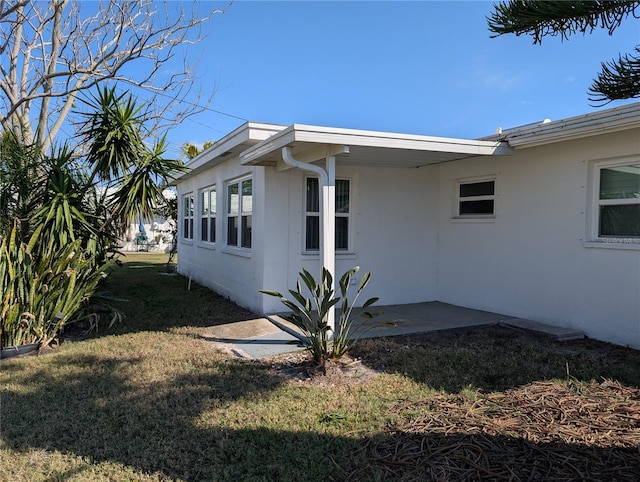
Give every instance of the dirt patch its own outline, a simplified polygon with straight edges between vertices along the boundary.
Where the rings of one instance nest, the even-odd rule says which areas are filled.
[[[274,356],[264,360],[268,365],[272,373],[291,382],[308,386],[329,387],[348,386],[368,381],[381,373],[367,366],[361,359],[346,355],[335,361],[328,360],[324,366],[319,366],[312,358],[309,352],[302,352],[290,353]]]

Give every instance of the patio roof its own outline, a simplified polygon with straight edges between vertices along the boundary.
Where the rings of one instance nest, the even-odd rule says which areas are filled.
[[[495,140],[473,140],[348,129],[293,124],[241,153],[240,158],[241,163],[247,165],[274,166],[286,168],[282,161],[282,147],[291,147],[294,157],[304,162],[312,162],[323,160],[328,156],[335,156],[337,162],[343,164],[412,168],[464,158],[478,156],[511,155],[513,151],[506,142]]]

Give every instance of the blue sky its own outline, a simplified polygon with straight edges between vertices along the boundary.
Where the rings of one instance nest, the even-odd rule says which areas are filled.
[[[441,136],[474,138],[493,133],[498,126],[506,128],[550,118],[556,120],[597,110],[589,105],[587,90],[602,63],[632,50],[640,41],[640,20],[628,19],[611,37],[604,29],[585,36],[578,34],[563,42],[558,38],[544,38],[542,45],[533,45],[531,37],[504,36],[492,39],[484,18],[492,12],[492,2],[476,1],[369,2],[237,1],[207,24],[206,39],[188,51],[189,61],[195,65],[200,87],[205,93],[216,91],[208,110],[171,129],[167,135],[173,153],[185,142],[199,144],[208,140],[216,140],[248,120],[286,124],[296,123]],[[209,6],[225,6],[226,2],[202,2]],[[629,102],[611,102],[609,108]]]

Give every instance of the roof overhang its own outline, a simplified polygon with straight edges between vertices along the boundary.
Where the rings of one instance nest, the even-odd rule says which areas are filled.
[[[337,161],[344,164],[410,168],[476,156],[511,155],[513,151],[506,142],[437,137],[359,130],[293,124],[241,153],[240,160],[243,165],[282,166],[282,147],[291,147],[294,157],[305,162],[313,162],[323,159],[328,155],[335,156]]]
[[[178,173],[173,177],[172,183],[178,180],[183,180],[234,157],[238,157],[241,153],[256,144],[266,139],[285,128],[286,127],[282,125],[251,122],[247,122],[217,141],[210,147],[192,159],[187,164],[188,172]]]

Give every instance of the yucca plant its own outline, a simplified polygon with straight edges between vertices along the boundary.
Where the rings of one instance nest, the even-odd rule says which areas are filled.
[[[168,159],[164,157],[167,147],[166,136],[159,136],[154,144],[150,146],[144,139],[149,135],[144,126],[145,114],[133,96],[126,92],[118,94],[115,87],[97,88],[97,93],[89,99],[79,99],[89,110],[81,113],[85,120],[81,125],[78,134],[89,147],[85,161],[92,168],[87,182],[91,186],[95,178],[111,189],[111,193],[105,201],[106,215],[98,227],[98,233],[111,232],[119,236],[132,219],[142,213],[144,217],[150,218],[164,201],[162,191],[173,174],[187,169],[181,160]]]
[[[332,274],[323,266],[320,283],[305,268],[299,273],[300,277],[297,281],[296,290],[288,290],[295,300],[291,301],[278,292],[270,290],[259,290],[265,294],[277,297],[292,312],[282,317],[299,328],[309,341],[309,348],[315,361],[320,364],[324,364],[328,360],[337,360],[345,354],[353,342],[355,333],[362,325],[354,326],[354,322],[359,318],[370,319],[380,314],[366,311],[368,307],[378,301],[377,297],[368,299],[360,308],[356,308],[357,301],[361,293],[370,281],[371,276],[370,271],[364,274],[359,284],[355,297],[350,304],[347,297],[349,288],[353,275],[359,271],[360,267],[356,266],[343,274],[339,282],[341,297],[335,297],[335,291],[331,288],[333,281]],[[333,333],[328,323],[328,318],[330,309],[341,302],[340,314]],[[305,297],[300,279],[304,283],[311,296]]]
[[[46,345],[56,338],[65,324],[81,320],[94,329],[104,317],[98,313],[109,312],[112,324],[122,316],[108,307],[85,303],[105,274],[117,240],[132,218],[140,213],[150,218],[162,200],[162,189],[172,172],[186,169],[181,162],[163,158],[167,144],[163,136],[151,148],[144,139],[153,134],[144,128],[145,114],[129,93],[118,94],[114,88],[98,88],[95,96],[88,100],[79,99],[85,108],[85,120],[77,134],[84,144],[84,156],[64,147],[47,155],[37,146],[25,145],[24,138],[9,132],[0,132],[0,300],[0,325],[2,346],[40,342]]]
[[[20,241],[15,224],[9,235],[3,238],[0,244],[0,292],[2,296],[0,307],[0,339],[2,347],[39,343],[46,346],[56,339],[63,327],[78,313],[82,303],[93,294],[99,282],[105,275],[110,263],[95,267],[90,257],[86,257],[79,239],[52,252],[38,249],[42,226],[38,227],[27,243]]]
[[[0,235],[6,234],[10,232],[15,220],[19,220],[21,232],[28,232],[30,228],[30,215],[42,205],[46,174],[43,169],[41,151],[35,146],[28,146],[21,143],[19,137],[12,131],[0,132]]]

